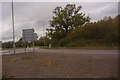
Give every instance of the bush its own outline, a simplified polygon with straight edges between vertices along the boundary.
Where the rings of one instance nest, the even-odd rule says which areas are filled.
[[[69,47],[81,47],[86,45],[86,40],[83,38],[79,39],[81,40],[76,40],[72,41],[65,46]]]

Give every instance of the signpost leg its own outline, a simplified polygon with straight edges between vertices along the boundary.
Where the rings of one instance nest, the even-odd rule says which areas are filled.
[[[25,47],[25,54],[26,52],[26,45]]]
[[[25,54],[26,52],[26,41],[25,43]]]
[[[34,51],[34,40],[33,42],[33,53]]]

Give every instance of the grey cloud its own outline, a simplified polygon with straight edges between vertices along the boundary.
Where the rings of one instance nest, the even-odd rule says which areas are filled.
[[[83,6],[83,12],[88,13],[86,14],[90,14],[88,15],[93,19],[90,21],[97,21],[104,18],[105,16],[109,16],[113,17],[117,16],[118,12],[118,3],[116,2],[97,2],[99,3],[92,2],[94,3],[91,2],[89,3],[84,3]],[[86,7],[86,5],[87,5],[87,6]],[[87,7],[88,7],[88,8],[87,9]]]
[[[71,2],[63,2],[59,3],[55,2],[37,2],[39,3],[35,2],[15,2],[14,5],[15,22],[15,30],[16,40],[18,40],[21,36],[22,38],[22,29],[33,28],[34,28],[36,32],[37,32],[39,36],[43,36],[44,35],[43,32],[43,24],[45,28],[44,29],[49,27],[49,20],[51,20],[53,15],[52,10],[53,12],[53,9],[57,6],[64,6],[69,3]],[[108,16],[108,15],[113,17],[117,15],[117,8],[116,3],[110,2],[112,3],[106,2],[85,2],[79,3],[81,2],[76,3],[75,1],[75,3],[78,7],[78,5],[82,5],[82,7],[83,7],[81,11],[87,15],[89,14],[89,15],[92,19],[92,21],[96,21],[103,18],[104,16]],[[11,3],[3,3],[2,7],[2,11],[3,15],[2,13],[3,18],[2,21],[4,26],[3,26],[4,28],[3,33],[4,37],[3,35],[3,40],[11,40],[12,38],[12,32],[11,15]],[[106,7],[107,6],[109,7]]]
[[[118,3],[118,14],[120,14],[120,0]]]

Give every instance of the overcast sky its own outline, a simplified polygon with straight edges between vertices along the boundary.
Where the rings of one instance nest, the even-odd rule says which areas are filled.
[[[72,2],[15,2],[14,5],[15,24],[15,37],[16,41],[20,38],[22,37],[22,29],[27,29],[34,28],[36,33],[40,36],[39,37],[44,35],[43,29],[50,28],[49,27],[49,20],[51,20],[53,15],[52,11],[56,6],[60,6],[64,7],[65,5],[69,3],[73,4],[73,3],[76,4],[76,6],[81,5],[83,7],[81,11],[81,12],[85,13],[85,14],[90,16],[92,22],[97,21],[104,18],[106,16],[111,16],[112,18],[118,15],[118,3],[116,2],[74,2],[70,3]],[[0,9],[0,13],[2,16],[2,20],[0,20],[0,24],[2,21],[2,39],[3,41],[7,41],[12,40],[12,29],[11,12],[11,3],[9,2],[3,2],[2,5],[2,9],[1,11]],[[1,2],[0,4],[1,6]],[[2,14],[1,13],[2,10]],[[43,27],[44,25],[44,28]]]

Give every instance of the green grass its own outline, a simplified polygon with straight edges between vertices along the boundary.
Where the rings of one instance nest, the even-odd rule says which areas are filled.
[[[88,49],[90,50],[93,49],[91,50],[98,49],[104,50],[102,49],[108,50],[106,49],[110,50],[114,49],[118,49],[118,46],[107,46],[109,47],[105,46],[91,46],[77,47],[53,47],[49,48],[48,46],[34,46],[34,48],[48,49]],[[24,49],[24,47],[16,47],[16,49]],[[9,49],[13,49],[11,48],[6,48]],[[33,47],[28,47],[31,48]],[[4,50],[6,49],[1,49]]]
[[[45,47],[41,46],[38,48],[47,49],[91,49],[89,50],[93,49],[92,50],[96,49],[100,49],[103,50],[101,49],[105,50],[103,49],[108,50],[106,49],[110,50],[109,49],[111,50],[114,49],[118,49],[118,47],[116,46],[109,47],[101,46],[91,46],[79,47],[54,47],[50,48],[47,46]]]
[[[26,56],[22,58],[24,60],[28,60],[33,58],[29,55]]]
[[[4,80],[7,79],[7,75],[2,75],[2,79]]]
[[[107,78],[118,78],[116,76],[112,75]]]
[[[9,78],[13,78],[16,77],[12,75],[10,76],[9,74],[9,76],[5,74],[2,75],[2,80],[7,80]]]
[[[16,47],[16,49],[24,49],[26,47]],[[2,50],[5,50],[12,49],[14,48],[2,48]]]
[[[15,76],[8,74],[7,71],[8,66],[5,65],[4,68],[5,66],[4,73],[2,75],[2,80],[8,80],[6,79],[11,78],[15,77]]]

